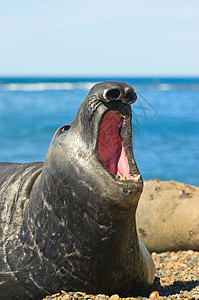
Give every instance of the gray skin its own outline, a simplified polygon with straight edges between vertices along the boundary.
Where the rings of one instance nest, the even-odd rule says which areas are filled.
[[[142,177],[139,181],[133,180],[121,180],[106,169],[97,152],[98,135],[103,116],[110,110],[115,110],[126,116],[125,123],[122,129],[121,136],[130,167],[131,175],[135,176],[140,175],[133,156],[131,121],[132,122],[131,104],[136,101],[136,94],[130,85],[120,82],[109,81],[94,86],[89,92],[79,109],[73,123],[59,128],[54,135],[44,162],[23,164],[5,163],[0,164],[0,251],[0,294],[3,299],[37,299],[62,289],[83,291],[91,293],[101,293],[110,294],[117,293],[121,296],[147,295],[154,280],[154,265],[151,257],[143,244],[139,241],[136,229],[135,214],[138,203],[143,187]]]

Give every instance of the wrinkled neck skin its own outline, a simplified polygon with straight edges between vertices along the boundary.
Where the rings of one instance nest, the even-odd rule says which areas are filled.
[[[25,213],[23,228],[20,238],[34,249],[34,255],[38,256],[38,261],[46,260],[45,270],[40,266],[34,279],[38,286],[48,292],[39,281],[40,276],[47,278],[53,288],[64,288],[63,283],[69,289],[75,288],[87,291],[110,293],[116,289],[122,293],[126,294],[133,283],[134,274],[139,274],[141,281],[149,283],[151,279],[143,258],[142,251],[140,251],[135,222],[135,215],[138,202],[142,189],[142,181],[136,184],[119,182],[103,167],[96,153],[97,141],[96,135],[99,131],[99,122],[95,122],[107,111],[107,104],[101,103],[94,98],[93,101],[84,101],[79,110],[75,119],[66,135],[59,135],[56,131],[44,163],[42,172],[37,179],[32,190],[29,205]],[[128,106],[124,105],[121,110],[126,110],[126,126],[131,126],[131,112]],[[52,273],[58,277],[60,286],[55,285]],[[112,280],[112,288],[107,290],[106,285],[107,280]],[[69,282],[71,277],[73,281],[73,287]],[[86,104],[86,108],[81,107]],[[76,288],[74,285],[76,279]],[[129,282],[127,279],[129,274]]]

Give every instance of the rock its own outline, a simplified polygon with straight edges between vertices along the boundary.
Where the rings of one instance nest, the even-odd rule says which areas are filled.
[[[113,295],[108,299],[111,300],[119,300],[120,296],[119,298],[119,295],[115,294]]]

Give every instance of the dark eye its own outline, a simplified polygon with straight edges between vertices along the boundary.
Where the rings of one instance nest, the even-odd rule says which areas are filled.
[[[62,126],[60,129],[60,133],[63,133],[69,130],[70,129],[70,125],[64,125],[66,126]]]

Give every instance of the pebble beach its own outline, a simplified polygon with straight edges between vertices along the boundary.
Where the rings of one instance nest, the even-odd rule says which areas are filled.
[[[100,294],[96,295],[88,294],[80,291],[72,292],[63,290],[55,294],[50,296],[46,296],[43,300],[87,300],[116,300],[125,299],[129,300],[134,299],[144,300],[151,299],[190,299],[199,299],[199,251],[188,250],[188,251],[167,252],[157,253],[154,252],[151,254],[155,264],[156,272],[156,276],[153,288],[149,298],[137,297],[120,298],[118,294],[112,295],[106,295]]]

